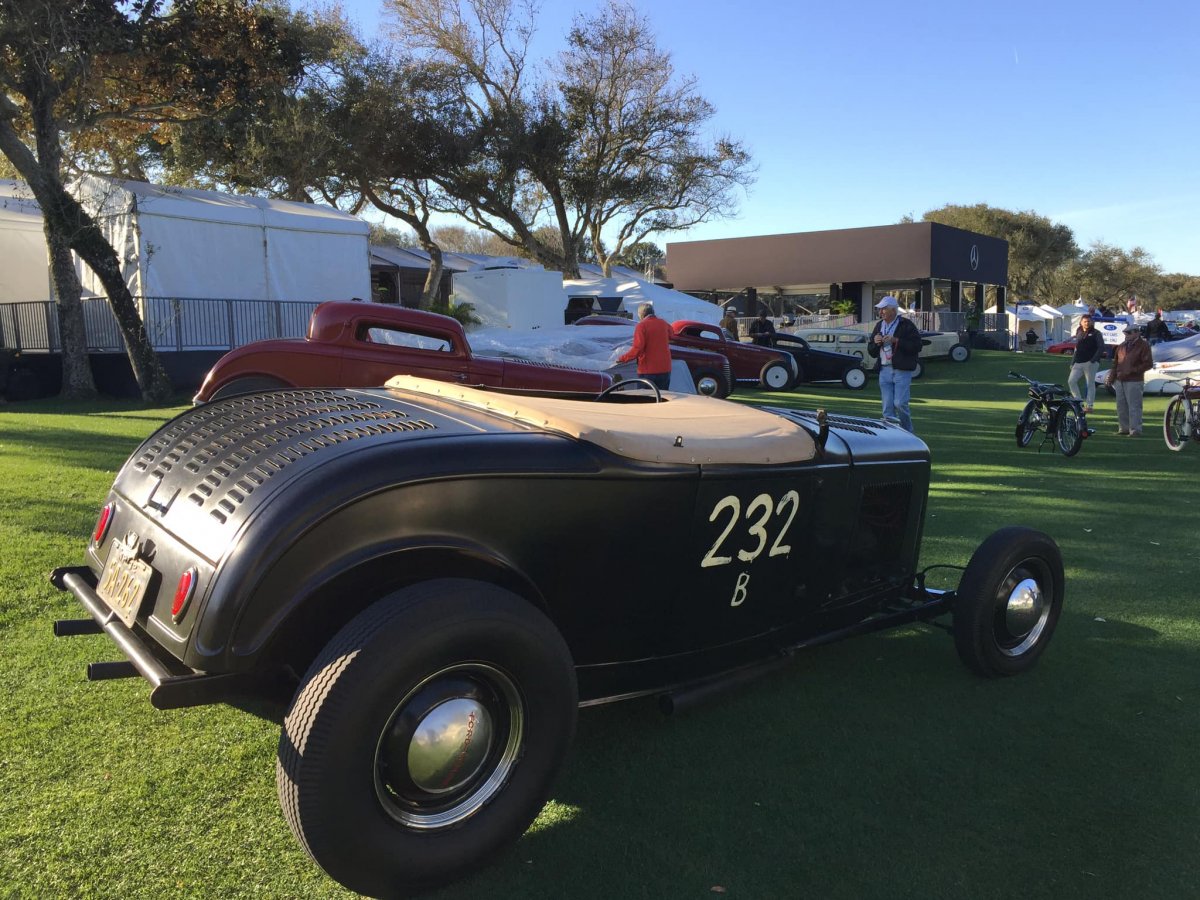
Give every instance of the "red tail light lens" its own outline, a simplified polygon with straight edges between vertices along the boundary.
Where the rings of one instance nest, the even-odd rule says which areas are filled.
[[[110,502],[102,508],[93,533],[92,540],[93,544],[100,544],[106,535],[109,527],[112,521],[115,504]]]
[[[173,620],[178,622],[184,613],[191,598],[194,593],[197,579],[197,570],[193,567],[185,571],[180,577],[174,597],[171,612]]]

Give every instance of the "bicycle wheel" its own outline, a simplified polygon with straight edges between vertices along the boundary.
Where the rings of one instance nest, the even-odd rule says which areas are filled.
[[[1017,447],[1022,448],[1028,446],[1041,420],[1038,401],[1030,400],[1026,405],[1019,417],[1015,432]]]
[[[1081,447],[1083,439],[1083,426],[1080,415],[1073,405],[1065,404],[1060,407],[1057,416],[1054,429],[1055,442],[1062,455],[1069,457],[1075,455]]]
[[[1190,438],[1189,405],[1182,395],[1174,397],[1168,404],[1164,414],[1163,428],[1165,443],[1169,449],[1177,452],[1182,450]]]

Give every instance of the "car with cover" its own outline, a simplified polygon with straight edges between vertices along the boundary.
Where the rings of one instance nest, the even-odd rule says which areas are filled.
[[[722,354],[688,346],[672,341],[670,352],[673,360],[680,360],[686,364],[698,394],[726,398],[734,391],[736,382],[728,359]],[[623,336],[630,333],[635,324],[630,318],[608,314],[592,314],[577,319],[571,325],[592,328],[605,325]]]
[[[918,561],[931,472],[929,450],[919,438],[881,420],[748,405],[620,383],[598,394],[513,392],[400,376],[375,389],[300,389],[239,395],[191,408],[150,435],[120,469],[100,511],[82,563],[55,569],[50,579],[84,606],[88,616],[54,623],[58,636],[106,633],[125,658],[91,664],[89,678],[144,677],[154,707],[168,709],[215,703],[283,705],[276,771],[279,802],[296,839],[329,875],[355,892],[387,897],[452,881],[487,862],[520,836],[545,803],[572,739],[578,707],[654,695],[674,710],[775,667],[803,649],[856,634],[947,616],[959,657],[977,674],[991,678],[1025,672],[1043,653],[1063,609],[1064,568],[1057,544],[1041,531],[1006,526],[981,542],[952,589],[934,589]]]
[[[253,391],[336,386],[363,387],[381,386],[391,377],[403,374],[464,384],[529,390],[601,391],[614,380],[606,373],[517,359],[474,355],[462,324],[450,316],[392,305],[351,301],[331,301],[319,304],[311,315],[306,338],[262,340],[239,347],[222,356],[208,373],[194,399],[197,404]]]

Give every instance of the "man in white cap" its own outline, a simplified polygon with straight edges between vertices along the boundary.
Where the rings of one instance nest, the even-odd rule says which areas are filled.
[[[894,421],[898,420],[901,427],[912,433],[913,429],[909,405],[911,383],[922,344],[920,333],[911,321],[899,315],[898,303],[894,296],[887,295],[875,305],[881,317],[874,327],[868,347],[869,354],[875,358],[881,393],[883,418]]]

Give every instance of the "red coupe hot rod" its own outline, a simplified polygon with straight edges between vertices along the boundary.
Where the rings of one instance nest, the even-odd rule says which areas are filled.
[[[461,323],[451,317],[426,311],[381,304],[347,301],[333,301],[320,304],[313,312],[305,339],[261,340],[233,350],[223,356],[208,373],[194,399],[196,404],[252,392],[293,388],[382,386],[389,378],[403,374],[470,385],[520,389],[596,393],[613,383],[610,374],[513,359],[474,356]]]

